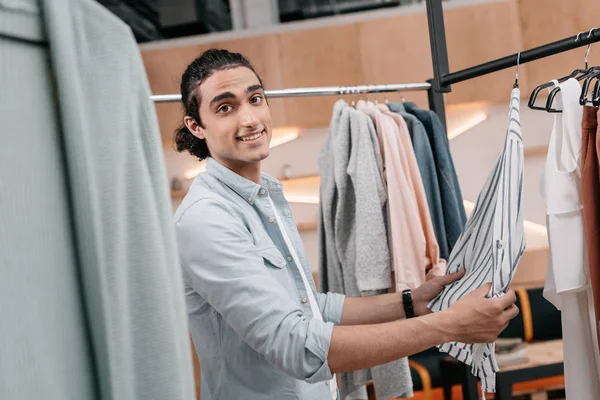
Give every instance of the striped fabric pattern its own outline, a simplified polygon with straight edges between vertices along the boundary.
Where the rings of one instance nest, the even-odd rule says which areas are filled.
[[[509,121],[504,147],[495,165],[478,197],[472,213],[462,233],[450,255],[446,273],[454,273],[464,268],[466,272],[462,279],[448,286],[428,305],[433,312],[445,309],[471,291],[488,282],[493,283],[488,297],[502,296],[509,287],[525,248],[522,199],[524,157],[519,114],[520,100],[520,89],[516,88],[512,90],[509,111]],[[440,350],[471,366],[473,374],[481,379],[482,391],[495,392],[495,374],[498,370],[494,353],[494,344],[467,344],[452,342],[438,346]]]

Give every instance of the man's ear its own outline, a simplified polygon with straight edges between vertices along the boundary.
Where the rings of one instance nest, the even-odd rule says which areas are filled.
[[[189,131],[195,136],[200,139],[204,140],[205,138],[204,134],[204,130],[197,121],[193,118],[189,116],[185,116],[184,118],[184,122]]]

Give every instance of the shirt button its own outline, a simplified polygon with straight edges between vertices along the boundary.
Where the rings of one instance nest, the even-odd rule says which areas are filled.
[[[282,263],[283,259],[279,257],[278,256],[277,261],[278,263]]]
[[[328,386],[331,384],[329,383],[331,382],[327,381],[324,383]]]
[[[292,257],[290,256],[288,256],[287,259],[287,261],[291,262],[292,261]]]
[[[268,219],[268,220],[270,223],[274,223],[275,220],[273,216],[270,216]]]
[[[250,202],[252,202],[252,197],[249,197],[247,200]]]
[[[306,297],[302,297],[301,300],[302,303],[306,303],[307,302],[307,298]]]
[[[263,188],[261,188],[259,192],[261,194],[259,195],[264,195],[266,194],[266,190]]]

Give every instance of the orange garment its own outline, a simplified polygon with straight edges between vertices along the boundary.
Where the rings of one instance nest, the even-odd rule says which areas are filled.
[[[422,182],[408,133],[401,135],[399,131],[399,126],[393,117],[385,114],[372,103],[359,101],[357,105],[358,110],[370,116],[374,123],[381,148],[388,194],[388,233],[391,238],[390,244],[395,272],[396,290],[400,291],[407,288],[415,288],[425,282],[427,270],[431,268],[432,262],[439,261],[439,249],[435,237],[428,209]],[[401,139],[408,136],[408,143]]]
[[[598,328],[600,320],[600,183],[598,166],[600,158],[597,149],[598,137],[598,124],[597,115],[600,111],[594,107],[585,106],[583,109],[582,128],[581,173],[581,194],[588,254],[590,286],[592,290],[595,315],[594,328],[597,337],[595,353],[600,350],[597,346],[600,341],[600,332]]]

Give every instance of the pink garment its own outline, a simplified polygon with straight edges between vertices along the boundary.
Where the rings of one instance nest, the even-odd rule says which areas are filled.
[[[409,132],[407,125],[402,116],[389,110],[388,106],[382,105],[378,105],[378,109],[385,115],[392,117],[398,126],[400,142],[405,150],[410,176],[412,180],[419,211],[419,217],[421,221],[426,242],[426,269],[428,277],[445,275],[446,264],[446,260],[440,258],[439,248],[435,234],[424,187],[417,162]]]
[[[384,164],[384,175],[387,183],[388,197],[390,244],[395,272],[396,292],[408,288],[416,288],[425,282],[427,274],[439,275],[445,272],[445,261],[439,259],[439,248],[434,233],[423,185],[406,124],[400,115],[391,113],[383,104],[378,107],[371,103],[359,101],[356,108],[373,118],[382,152]]]

